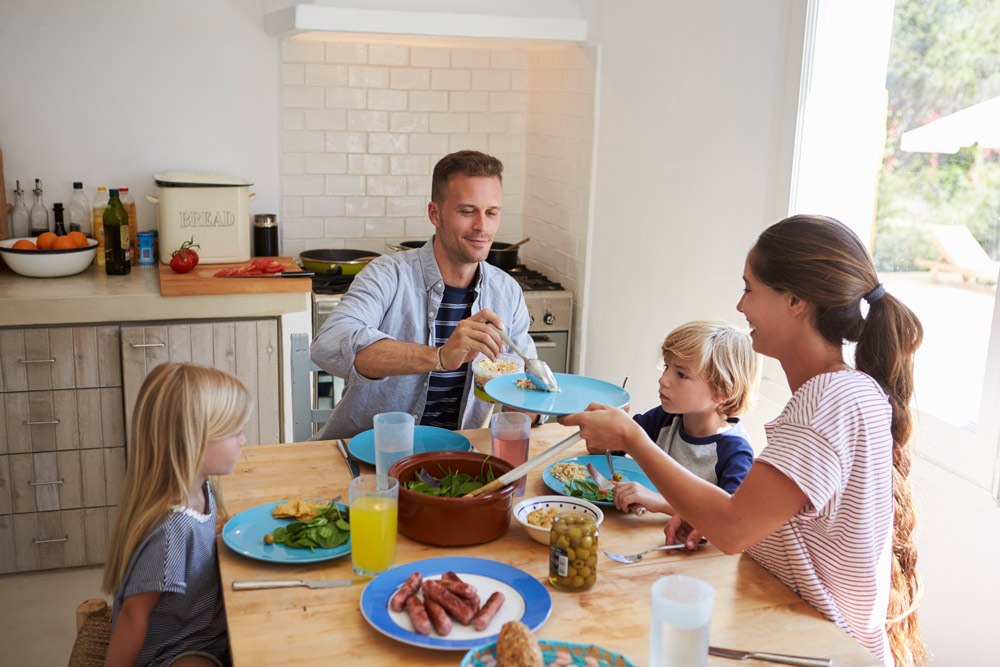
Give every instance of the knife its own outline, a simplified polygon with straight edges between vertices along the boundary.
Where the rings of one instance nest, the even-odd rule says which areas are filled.
[[[359,467],[357,462],[352,459],[349,455],[346,443],[344,439],[339,439],[337,442],[338,447],[348,466],[352,479],[359,476]]]
[[[753,659],[768,661],[782,664],[795,665],[803,667],[832,667],[834,660],[823,658],[814,658],[781,654],[763,652],[743,651],[709,646],[708,653],[714,656],[738,660]]]
[[[610,481],[590,463],[586,463],[588,471],[599,487],[603,491],[610,491],[614,489],[614,484]],[[640,505],[633,503],[628,508],[629,512],[638,516],[644,515],[647,510]]]
[[[215,276],[222,278],[303,278],[315,276],[315,273],[310,271],[283,271],[285,272],[271,273],[267,273],[251,275],[233,275]]]
[[[233,590],[250,590],[276,588],[282,588],[303,586],[313,589],[343,587],[370,581],[371,577],[357,577],[351,579],[329,580],[233,580],[232,585]]]

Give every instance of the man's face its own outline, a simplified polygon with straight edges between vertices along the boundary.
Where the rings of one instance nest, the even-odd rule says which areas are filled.
[[[486,260],[498,227],[501,208],[502,190],[500,179],[493,177],[470,177],[463,174],[455,174],[450,177],[446,191],[446,198],[440,205],[432,201],[428,208],[429,217],[436,229],[436,235],[447,258],[457,264],[471,264]]]

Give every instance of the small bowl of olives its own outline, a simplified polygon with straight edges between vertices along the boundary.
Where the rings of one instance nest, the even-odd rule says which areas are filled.
[[[604,517],[602,510],[592,503],[582,499],[559,495],[553,495],[525,499],[515,506],[513,513],[516,519],[534,540],[547,546],[550,542],[550,531],[552,520],[556,515],[565,512],[575,512],[592,518],[596,525],[600,525]]]

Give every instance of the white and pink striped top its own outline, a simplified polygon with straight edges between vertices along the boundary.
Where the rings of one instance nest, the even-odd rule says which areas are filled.
[[[796,483],[810,501],[808,506],[746,553],[885,663],[894,665],[885,630],[891,575],[893,515],[891,409],[885,394],[871,377],[853,370],[822,374],[808,380],[794,394],[778,418],[766,425],[767,445],[756,460],[770,464]]]

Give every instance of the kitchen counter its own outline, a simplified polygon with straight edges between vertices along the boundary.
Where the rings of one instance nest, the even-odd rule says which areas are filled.
[[[157,267],[134,267],[128,276],[108,276],[102,267],[93,265],[77,275],[59,278],[32,278],[20,276],[7,269],[0,271],[0,326],[41,325],[120,321],[144,321],[211,318],[279,317],[292,313],[304,313],[307,319],[311,306],[309,293],[261,293],[238,295],[161,297]]]

